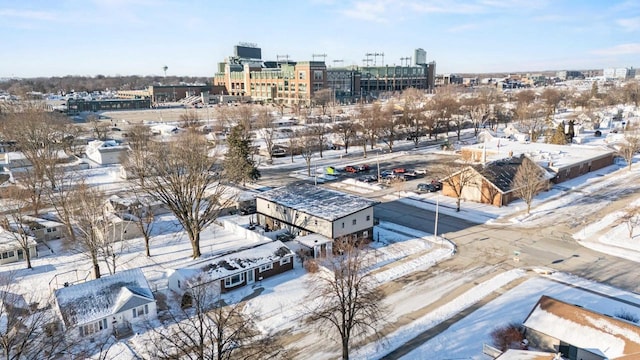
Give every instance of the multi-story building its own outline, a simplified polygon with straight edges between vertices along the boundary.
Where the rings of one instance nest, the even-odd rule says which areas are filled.
[[[301,103],[310,104],[316,92],[323,89],[332,89],[335,101],[351,102],[361,98],[377,97],[382,92],[401,91],[410,87],[427,90],[435,88],[435,62],[426,63],[426,52],[420,48],[416,50],[420,64],[401,66],[358,66],[327,68],[325,61],[314,61],[294,62],[287,59],[283,61],[265,61],[255,58],[261,56],[261,50],[256,47],[248,50],[245,45],[243,53],[236,51],[236,55],[227,58],[223,63],[219,63],[217,72],[214,77],[214,86],[224,86],[228,95],[250,97],[256,101],[286,103]]]
[[[603,75],[605,78],[612,79],[616,79],[623,80],[636,77],[635,76],[635,69],[633,68],[608,68],[603,70]]]
[[[421,48],[418,48],[414,50],[414,65],[417,66],[422,65],[426,65],[427,63],[427,54],[425,50]]]

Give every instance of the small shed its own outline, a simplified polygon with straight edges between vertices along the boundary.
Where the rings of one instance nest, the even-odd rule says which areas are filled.
[[[314,259],[315,258],[330,256],[332,253],[332,248],[333,240],[322,235],[313,233],[308,235],[296,237],[295,240],[297,242],[305,249],[305,253],[310,256],[312,255]]]

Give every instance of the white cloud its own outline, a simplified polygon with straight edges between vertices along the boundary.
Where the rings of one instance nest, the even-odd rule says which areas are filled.
[[[636,17],[632,18],[628,18],[620,19],[616,20],[616,23],[626,31],[631,32],[635,31],[640,30],[640,17]]]
[[[359,1],[355,2],[351,8],[341,11],[345,16],[357,19],[376,22],[387,22],[388,20],[385,15],[388,15],[387,6],[389,5],[389,1],[385,0],[376,0],[372,1]]]
[[[593,51],[594,54],[603,55],[621,55],[636,54],[640,54],[640,43],[629,43],[625,44],[621,44],[611,47],[602,49],[598,49]]]
[[[528,0],[397,0],[393,1],[389,0],[370,0],[368,1],[358,0],[347,4],[347,8],[340,12],[346,16],[357,19],[378,22],[388,22],[392,19],[397,20],[399,14],[413,13],[430,14],[478,14],[511,11],[521,11],[534,8],[538,9],[546,6],[547,1],[543,0],[532,2]]]
[[[56,16],[54,13],[41,11],[20,10],[12,9],[0,9],[0,18],[4,17],[9,18],[18,18],[22,19],[44,21],[42,20],[49,21],[56,20]]]

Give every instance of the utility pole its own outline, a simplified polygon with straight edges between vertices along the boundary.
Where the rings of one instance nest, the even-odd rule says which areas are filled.
[[[336,66],[335,64],[340,63],[342,67],[344,63],[344,60],[340,59],[335,60],[331,61],[334,63],[334,67]]]
[[[401,66],[404,66],[404,62],[406,61],[406,66],[409,66],[411,62],[412,58],[413,57],[402,57],[400,58]]]

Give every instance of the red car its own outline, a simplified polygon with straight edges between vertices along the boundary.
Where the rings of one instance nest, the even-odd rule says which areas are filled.
[[[393,168],[393,173],[396,174],[402,174],[406,172],[406,169],[404,168],[395,168],[394,170]]]
[[[357,173],[358,171],[358,169],[356,167],[352,166],[346,166],[344,170],[347,172],[353,173]]]

